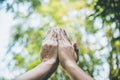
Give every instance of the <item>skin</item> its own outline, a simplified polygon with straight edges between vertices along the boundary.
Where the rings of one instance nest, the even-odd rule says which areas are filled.
[[[67,73],[69,76],[71,80],[92,80],[94,79],[87,74],[79,67],[78,67],[76,62],[77,60],[77,55],[74,50],[74,48],[71,44],[70,41],[67,36],[65,30],[64,30],[60,28],[59,30],[58,28],[57,35],[59,35],[58,38],[58,45],[59,43],[58,48],[58,54],[60,63],[63,68],[66,73],[67,71]]]
[[[47,36],[43,42],[42,45],[41,52],[40,56],[41,54],[41,60],[42,60],[41,64],[38,65],[38,66],[31,70],[27,72],[20,76],[16,79],[14,80],[47,80],[57,68],[59,63],[58,61],[57,54],[57,49],[58,45],[57,40],[57,34],[56,34],[54,29],[52,29],[48,31]]]
[[[77,61],[77,56],[74,50],[74,48],[71,44],[67,36],[66,35],[65,31],[64,30],[60,28],[59,30],[58,28],[57,35],[59,35],[58,38],[58,45],[59,43],[58,50],[58,54],[61,65],[65,66],[65,64],[64,63],[68,61],[74,61],[72,62],[76,61],[75,62]],[[69,51],[69,52],[68,53],[68,51]]]
[[[65,72],[67,72],[71,80],[93,80],[93,78],[88,75],[79,67],[78,67],[76,62],[78,61],[78,54],[75,54],[79,52],[78,51],[76,44],[72,45],[71,44],[69,38],[68,38],[66,33],[65,30],[64,30],[60,28],[53,28],[49,30],[45,39],[42,44],[41,52],[40,54],[42,63],[38,65],[38,66],[31,70],[27,72],[20,76],[16,79],[14,80],[47,80],[57,68],[59,63],[60,63],[63,68]]]

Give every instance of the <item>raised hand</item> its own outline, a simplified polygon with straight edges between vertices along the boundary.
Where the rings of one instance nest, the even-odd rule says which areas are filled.
[[[57,50],[58,45],[57,40],[57,36],[56,29],[54,28],[49,30],[45,39],[42,44],[41,54],[41,58],[42,62],[48,61],[53,62],[57,62],[57,52],[58,48]]]
[[[58,52],[59,60],[62,66],[64,66],[69,63],[74,62],[72,63],[76,63],[76,62],[78,58],[77,59],[77,55],[75,51],[76,49],[76,45],[75,44],[73,48],[73,46],[70,42],[69,38],[68,38],[66,33],[65,30],[64,30],[60,28],[58,28],[57,31],[58,45]],[[75,46],[75,50],[74,49]]]
[[[66,73],[67,71],[67,73],[69,76],[71,80],[93,80],[93,78],[92,78],[88,75],[78,66],[77,65],[76,61],[78,60],[78,57],[76,53],[78,51],[76,47],[76,45],[75,43],[73,47],[70,42],[70,41],[67,36],[65,30],[58,28],[57,34],[58,40],[58,54],[60,63],[63,68]]]
[[[15,79],[16,80],[47,80],[57,68],[59,63],[58,62],[57,51],[58,53],[57,48],[58,45],[57,40],[57,35],[55,29],[50,29],[47,34],[47,36],[43,42],[42,44],[41,53],[41,60],[42,60],[41,64],[40,64],[36,67],[20,76]]]

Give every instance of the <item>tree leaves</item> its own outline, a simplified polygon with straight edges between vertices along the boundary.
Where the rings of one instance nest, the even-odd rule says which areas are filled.
[[[61,26],[66,29],[69,34],[70,39],[77,42],[78,43],[79,53],[79,61],[78,65],[92,76],[94,76],[94,72],[96,72],[97,71],[96,66],[98,66],[102,63],[101,59],[97,59],[95,55],[96,50],[95,50],[99,43],[99,40],[96,40],[93,44],[88,41],[92,40],[88,38],[88,35],[95,35],[99,30],[104,31],[102,32],[106,34],[101,37],[105,37],[109,40],[106,42],[108,45],[104,47],[102,45],[102,49],[107,48],[107,50],[111,50],[111,52],[106,56],[109,56],[108,60],[109,66],[113,66],[113,53],[114,54],[119,56],[120,48],[119,50],[120,44],[120,31],[119,33],[120,27],[120,19],[119,15],[120,11],[119,6],[120,0],[93,0],[93,2],[92,3],[88,5],[86,1],[87,0],[49,0],[47,3],[43,0],[14,0],[12,4],[7,2],[6,3],[6,10],[9,11],[13,11],[13,13],[17,16],[16,20],[23,22],[14,26],[11,31],[11,38],[10,43],[13,46],[9,46],[9,53],[11,48],[15,46],[15,44],[18,44],[23,47],[23,52],[18,54],[13,51],[10,53],[14,56],[12,61],[16,61],[15,67],[26,68],[24,69],[29,70],[33,68],[40,63],[39,58],[41,56],[38,56],[40,51],[41,44],[46,34],[46,33],[50,27],[54,27]],[[65,75],[66,74],[59,69],[58,69],[51,78],[51,80],[62,79],[68,80],[67,79],[69,78]],[[30,20],[31,20],[31,16],[36,15],[36,12],[39,16],[40,20],[39,25],[41,26],[35,26],[29,25],[31,24],[26,22]],[[109,69],[114,71],[109,73],[118,78],[119,69],[120,68],[113,69]],[[27,7],[26,11],[30,14],[24,15],[24,13],[19,11],[20,6],[27,6]],[[102,19],[102,22],[99,22],[98,25],[95,25],[96,18],[98,18]],[[114,35],[116,30],[118,30],[117,36],[115,38]],[[113,26],[112,28],[112,23],[116,23],[115,28]],[[118,65],[119,63],[115,57],[114,60],[118,62],[116,62]],[[99,24],[102,24],[102,27],[99,28]],[[94,44],[98,44],[92,48],[91,49],[92,45],[96,45]],[[14,5],[18,6],[16,10],[14,6]],[[102,50],[98,50],[99,53]],[[35,17],[33,20],[36,21]],[[28,55],[26,59],[26,54]],[[6,1],[4,0],[1,2]],[[90,14],[93,13],[92,15]],[[100,57],[103,58],[105,57]]]
[[[24,64],[25,58],[19,54],[15,54],[13,59],[16,61],[15,66],[19,67],[24,65],[25,63]]]

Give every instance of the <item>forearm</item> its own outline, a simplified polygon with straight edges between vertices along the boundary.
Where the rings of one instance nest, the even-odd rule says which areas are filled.
[[[72,62],[68,61],[69,62],[64,63],[64,67],[63,67],[65,72],[67,72],[67,73],[71,79],[72,80],[95,80],[87,74],[78,66],[77,66],[76,62]]]
[[[57,66],[58,65],[54,66],[56,63],[51,62],[49,61],[45,61],[47,62],[43,62],[39,65],[33,69],[25,73],[21,76],[16,79],[19,80],[44,80],[48,79],[57,68]]]

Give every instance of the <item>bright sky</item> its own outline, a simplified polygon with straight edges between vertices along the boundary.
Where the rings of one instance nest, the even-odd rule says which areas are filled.
[[[5,62],[2,61],[4,57],[5,59],[7,57],[7,58],[9,61],[10,57],[9,55],[8,57],[6,56],[5,56],[7,48],[8,42],[9,44],[10,33],[10,29],[14,23],[15,23],[13,19],[13,15],[10,13],[6,13],[5,11],[1,10],[0,13],[0,77],[5,76],[5,74],[8,76],[7,74],[10,74],[8,73],[9,71],[6,67],[6,62],[4,61]]]
[[[1,48],[0,53],[0,61],[2,59],[4,55],[6,50],[6,46],[7,46],[9,39],[8,41],[9,37],[10,27],[12,26],[13,22],[12,15],[8,13],[8,14],[3,11],[0,11],[0,50]]]

